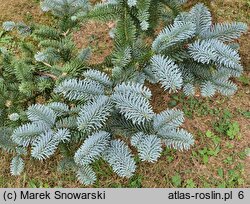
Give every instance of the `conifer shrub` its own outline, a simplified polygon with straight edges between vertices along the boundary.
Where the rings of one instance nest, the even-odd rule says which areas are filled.
[[[41,102],[50,98],[56,82],[68,76],[78,76],[81,71],[89,67],[87,61],[90,56],[91,51],[88,47],[81,50],[77,49],[72,37],[73,31],[80,27],[80,22],[73,18],[76,15],[80,15],[80,13],[86,13],[89,7],[86,1],[42,1],[41,6],[43,11],[50,12],[54,15],[55,20],[53,25],[43,25],[35,24],[29,25],[19,22],[8,21],[3,23],[3,29],[11,34],[17,32],[18,37],[21,39],[19,45],[17,54],[13,53],[9,50],[3,47],[0,48],[0,107],[1,117],[5,119],[0,121],[0,127],[14,127],[24,119],[25,120],[24,110],[31,104],[35,103],[37,100]]]
[[[243,23],[213,23],[211,13],[203,4],[197,4],[190,11],[182,12],[181,7],[186,0],[157,1],[153,0],[142,1],[112,0],[92,5],[83,0],[46,0],[41,2],[43,11],[51,11],[58,21],[58,26],[39,26],[20,28],[19,24],[12,22],[6,22],[2,25],[7,32],[16,29],[22,34],[29,34],[35,41],[34,45],[28,44],[23,45],[26,54],[20,58],[11,55],[5,49],[1,48],[2,60],[0,72],[0,92],[2,96],[0,103],[2,121],[0,135],[0,147],[14,154],[10,167],[12,175],[20,175],[25,167],[23,158],[30,152],[31,157],[41,161],[51,157],[58,151],[62,156],[58,168],[63,171],[73,170],[79,181],[87,186],[96,182],[97,176],[93,169],[93,165],[101,159],[108,163],[119,176],[129,178],[135,173],[137,164],[134,158],[136,154],[141,161],[154,163],[160,158],[164,146],[180,150],[187,150],[195,143],[192,134],[181,128],[184,121],[184,115],[181,110],[173,109],[166,109],[159,113],[155,113],[150,102],[152,95],[150,89],[145,86],[145,82],[158,83],[169,93],[183,91],[186,96],[194,95],[199,87],[202,96],[211,97],[217,92],[229,96],[236,92],[237,87],[232,81],[232,77],[239,77],[243,72],[238,51],[239,46],[235,42],[248,27]],[[106,58],[104,62],[91,67],[86,62],[90,53],[89,49],[78,51],[75,47],[71,37],[73,31],[82,23],[88,20],[114,21],[116,25],[110,33],[115,43],[115,47],[111,55]],[[38,95],[46,98],[45,103],[35,103],[35,99]],[[163,28],[158,34],[154,31],[163,24]]]
[[[159,16],[158,9],[149,9],[159,4],[159,8],[176,8],[176,4],[179,7],[186,2],[181,0],[165,1],[137,1],[112,0],[97,5],[84,16],[82,18],[98,19],[102,21],[115,20],[116,26],[112,32],[116,46],[111,56],[106,59],[105,66],[109,66],[112,71],[113,76],[121,81],[134,79],[147,80],[153,83],[160,82],[165,89],[171,92],[183,89],[184,92],[187,96],[194,95],[196,87],[200,87],[202,96],[213,96],[217,91],[224,95],[228,96],[234,94],[238,88],[230,79],[233,77],[239,77],[243,71],[238,50],[240,46],[234,41],[247,31],[247,25],[241,22],[225,23],[213,23],[211,14],[207,7],[202,4],[197,4],[188,12],[180,12],[180,9],[176,10],[170,19],[172,23],[168,23],[155,37],[151,32],[152,45],[148,45],[145,41],[151,26],[142,29],[136,24],[139,22],[138,15],[143,13],[140,9],[142,5],[150,7],[145,12],[145,16]],[[157,22],[162,22],[162,18],[161,14]],[[151,25],[150,17],[146,24]],[[162,2],[166,2],[164,7]]]

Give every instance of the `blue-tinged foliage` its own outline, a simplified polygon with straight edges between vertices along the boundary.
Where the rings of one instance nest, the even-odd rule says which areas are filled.
[[[192,8],[190,12],[191,17],[191,21],[195,24],[196,30],[196,34],[201,35],[209,30],[212,25],[212,19],[211,14],[207,7],[203,4],[199,3]]]
[[[49,130],[48,126],[44,125],[44,123],[27,123],[15,129],[12,135],[12,138],[15,143],[22,146],[26,147],[36,139],[37,139],[38,136],[45,131]]]
[[[11,128],[7,128],[3,127],[1,128],[0,129],[0,148],[1,148],[6,151],[9,152],[14,152],[16,147],[16,145],[13,141],[11,137],[11,135],[13,131]]]
[[[137,0],[128,0],[127,2],[130,8],[131,7],[132,7],[136,5],[137,4]]]
[[[32,148],[31,153],[32,157],[33,157],[37,159],[42,160],[49,157],[54,154],[59,144],[58,135],[55,137],[52,131],[47,131],[47,132],[40,134],[38,138],[32,143]]]
[[[225,66],[229,68],[236,68],[241,67],[240,58],[239,53],[231,48],[231,47],[225,44],[218,40],[210,40],[211,46],[212,46],[216,53],[217,58],[216,59],[216,63],[221,64],[219,65]]]
[[[163,131],[158,132],[159,136],[161,137],[163,141],[166,146],[171,147],[178,150],[186,150],[190,148],[194,143],[194,140],[192,135],[185,130],[183,129],[171,129],[173,130]]]
[[[111,114],[112,106],[111,102],[109,98],[105,96],[103,96],[96,98],[95,102],[90,102],[82,107],[82,108],[77,119],[77,123],[78,127],[79,130],[87,133],[100,129],[105,123],[105,122]]]
[[[77,127],[77,117],[75,116],[68,116],[70,117],[66,117],[58,120],[55,125],[57,129],[58,128],[67,128],[76,129]]]
[[[112,58],[112,62],[115,67],[119,67],[121,68],[125,67],[131,62],[132,58],[132,50],[130,46],[124,46],[126,47],[121,46],[121,47],[116,48],[116,50],[113,55]]]
[[[80,16],[84,15],[87,11],[89,7],[88,0],[44,0],[42,1],[41,2],[41,9],[45,12],[52,11],[53,15],[54,15],[60,18],[68,18],[73,21],[75,21],[76,16]]]
[[[29,120],[33,122],[37,122],[42,123],[47,126],[50,127],[54,125],[56,119],[56,115],[54,111],[51,109],[43,105],[37,104],[30,106],[27,111],[27,115]]]
[[[23,159],[19,156],[17,156],[13,158],[11,162],[10,169],[11,174],[15,176],[17,176],[21,174],[24,168],[24,163]]]
[[[168,50],[173,46],[181,43],[188,39],[189,39],[194,36],[196,27],[194,26],[196,25],[190,22],[180,22],[178,21],[173,24],[174,25],[169,26],[162,30],[155,40],[154,41],[152,45],[153,50],[157,53]]]
[[[203,41],[198,40],[194,42],[194,43],[189,46],[189,52],[191,56],[195,61],[200,62],[204,64],[208,64],[215,61],[217,57],[216,51],[213,47],[211,43],[211,41],[201,40]]]
[[[62,129],[59,129],[55,132],[53,138],[54,136],[55,141],[64,142],[64,143],[70,141],[70,137],[71,137],[69,129],[65,128],[60,128]]]
[[[16,25],[15,22],[11,21],[7,21],[5,22],[4,22],[2,26],[5,31],[10,31],[14,29]]]
[[[146,135],[146,136],[141,142],[138,146],[137,149],[138,147],[139,156],[142,161],[146,161],[151,162],[153,163],[157,161],[161,154],[162,150],[162,146],[161,141],[157,136],[153,135]]]
[[[155,135],[146,135],[141,132],[136,134],[131,138],[131,144],[137,148],[138,150],[139,156],[142,161],[155,162],[157,161],[161,154],[162,150],[162,146],[161,139],[159,138]]]
[[[214,25],[205,32],[203,33],[203,37],[207,39],[215,39],[220,40],[224,42],[230,42],[238,38],[242,35],[242,33],[246,32],[248,28],[247,24],[240,22],[235,22],[231,23],[218,23]]]
[[[89,185],[94,183],[95,182],[97,178],[96,179],[96,175],[92,168],[90,166],[84,165],[85,166],[80,166],[78,170],[77,171],[77,177],[80,182],[85,185]]]
[[[187,96],[194,96],[195,94],[195,86],[194,85],[190,83],[186,83],[185,85],[184,83],[183,90],[184,94]]]
[[[94,160],[98,159],[101,155],[107,148],[109,145],[110,139],[110,135],[109,133],[104,131],[99,131],[101,132],[96,132],[91,135],[88,137],[77,151],[75,154],[74,159],[77,164],[82,165],[87,165],[91,164]]]
[[[57,86],[55,90],[56,93],[60,93],[64,95],[64,97],[68,98],[70,100],[89,100],[94,98],[97,96],[103,95],[104,93],[104,88],[100,84],[93,81],[87,80],[80,80],[74,79],[70,79],[64,81]]]
[[[183,80],[182,77],[181,72],[177,65],[170,59],[168,57],[164,57],[160,55],[155,55],[151,60],[151,66],[152,72],[153,72],[156,79],[161,83],[165,90],[168,90],[174,92],[182,87]]]
[[[135,171],[136,167],[136,165],[131,153],[130,149],[128,147],[123,141],[119,140],[113,140],[112,142],[111,140],[110,146],[106,151],[104,157],[107,162],[112,166],[114,172],[116,172],[119,176],[124,177],[131,177]]]
[[[92,80],[97,82],[104,86],[110,87],[111,85],[112,87],[112,83],[108,75],[102,72],[95,70],[88,70],[84,72],[83,75],[86,79]]]
[[[140,86],[136,87],[140,89],[137,90],[141,92],[139,95],[137,92],[131,92],[131,87],[128,83],[128,85],[123,84],[122,87],[117,88],[112,96],[112,98],[114,102],[116,107],[120,112],[120,113],[124,115],[126,119],[131,119],[134,124],[139,123],[137,124],[144,123],[150,120],[153,116],[153,111],[148,99],[145,98],[143,93],[144,93],[146,89],[144,90],[142,86]],[[125,90],[122,91],[121,88]]]
[[[13,57],[5,48],[0,48],[1,59],[0,94],[0,114],[3,119],[0,123],[0,148],[15,154],[11,164],[11,173],[19,176],[25,166],[21,156],[30,155],[34,158],[41,160],[51,157],[57,152],[61,155],[60,169],[74,171],[82,184],[91,185],[96,181],[97,177],[92,166],[99,159],[104,159],[119,176],[129,178],[135,173],[136,163],[130,149],[130,143],[142,161],[155,162],[159,159],[162,151],[162,145],[179,150],[188,150],[194,143],[193,135],[180,127],[184,121],[184,115],[181,110],[173,109],[166,109],[159,113],[155,113],[151,104],[152,93],[150,89],[144,85],[146,80],[152,83],[160,83],[163,88],[170,93],[182,90],[187,96],[195,95],[196,90],[200,90],[202,96],[211,97],[218,92],[229,97],[237,90],[237,86],[231,81],[232,77],[238,77],[244,72],[240,62],[239,47],[232,42],[248,29],[244,23],[213,23],[212,17],[207,7],[202,4],[198,4],[189,11],[181,13],[182,6],[187,0],[166,0],[162,1],[148,0],[109,0],[90,7],[87,0],[42,0],[41,4],[44,11],[50,11],[56,16],[57,26],[35,26],[30,27],[22,23],[6,22],[2,25],[6,32],[15,28],[22,34],[28,34],[32,33],[30,42],[22,46],[24,53],[23,57]],[[110,25],[114,42],[114,48],[112,52],[102,63],[93,65],[88,62],[91,53],[89,48],[78,49],[72,39],[72,32],[79,26],[82,19],[102,20],[106,21],[115,20],[114,24]],[[157,36],[155,32],[160,22],[165,27]],[[41,97],[43,105],[32,103]],[[23,111],[23,107],[28,107],[27,112]],[[157,37],[153,40],[155,33]]]
[[[54,102],[50,103],[46,106],[51,109],[55,112],[57,116],[60,116],[65,114],[69,112],[69,108],[68,105],[65,104],[60,102]]]
[[[179,127],[184,121],[184,114],[182,111],[175,109],[171,109],[173,110],[168,109],[156,115],[155,116],[153,120],[153,126],[155,131],[159,131],[163,128],[167,129],[171,129]]]
[[[131,82],[127,83],[124,83],[117,85],[114,89],[116,93],[120,93],[127,94],[125,93],[135,94],[139,96],[142,96],[149,100],[150,100],[150,99],[152,95],[151,91],[145,86],[142,85],[142,84]]]
[[[202,83],[201,86],[201,95],[205,97],[210,97],[214,95],[216,91],[216,88],[214,84],[210,81],[206,81]]]

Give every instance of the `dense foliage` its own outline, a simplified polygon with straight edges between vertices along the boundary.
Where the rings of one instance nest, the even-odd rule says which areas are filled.
[[[170,93],[182,90],[187,96],[194,95],[198,86],[203,96],[213,96],[217,91],[224,95],[232,95],[237,88],[230,78],[240,76],[243,70],[238,52],[238,45],[233,41],[248,29],[244,23],[212,23],[211,12],[202,4],[197,4],[188,12],[181,12],[181,7],[185,0],[157,1],[153,0],[141,1],[111,0],[91,6],[86,0],[46,0],[41,3],[42,11],[51,11],[54,16],[58,26],[38,25],[30,27],[22,23],[6,22],[2,26],[8,32],[17,29],[21,35],[26,35],[25,39],[21,46],[22,50],[22,55],[15,56],[1,47],[0,86],[0,100],[1,118],[0,147],[15,154],[11,164],[11,174],[20,175],[24,168],[24,162],[22,158],[30,151],[33,158],[43,160],[52,156],[58,149],[63,157],[59,164],[60,170],[71,170],[75,171],[79,180],[86,185],[91,184],[97,179],[91,165],[100,159],[105,160],[120,177],[131,177],[136,169],[136,163],[133,155],[136,151],[140,160],[150,162],[156,162],[161,154],[163,146],[171,147],[179,150],[188,150],[194,143],[193,136],[181,127],[184,120],[184,114],[178,109],[167,109],[159,113],[155,113],[150,103],[152,93],[145,85],[146,80],[152,83],[160,83],[164,89]],[[93,67],[87,64],[90,53],[90,49],[77,50],[72,39],[72,33],[83,23],[88,20],[114,21],[116,26],[109,33],[114,38],[115,48],[110,56],[106,58],[104,62]],[[165,26],[160,33],[155,34],[155,29]],[[42,103],[36,100],[39,96],[45,99]]]

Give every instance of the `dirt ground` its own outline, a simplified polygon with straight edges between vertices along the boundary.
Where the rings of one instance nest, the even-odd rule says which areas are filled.
[[[34,22],[42,22],[46,21],[46,16],[40,9],[38,5],[38,1],[32,0],[0,0],[0,22],[12,20],[10,21],[25,21],[34,20]]]

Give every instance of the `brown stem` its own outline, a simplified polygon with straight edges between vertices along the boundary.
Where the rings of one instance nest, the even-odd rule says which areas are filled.
[[[66,37],[70,30],[69,29],[61,35],[65,36],[63,37]]]
[[[51,68],[53,66],[45,62],[42,62],[43,64]]]
[[[58,78],[58,77],[52,74],[43,72],[38,72],[38,74],[42,76],[46,76],[52,78],[55,82]]]

